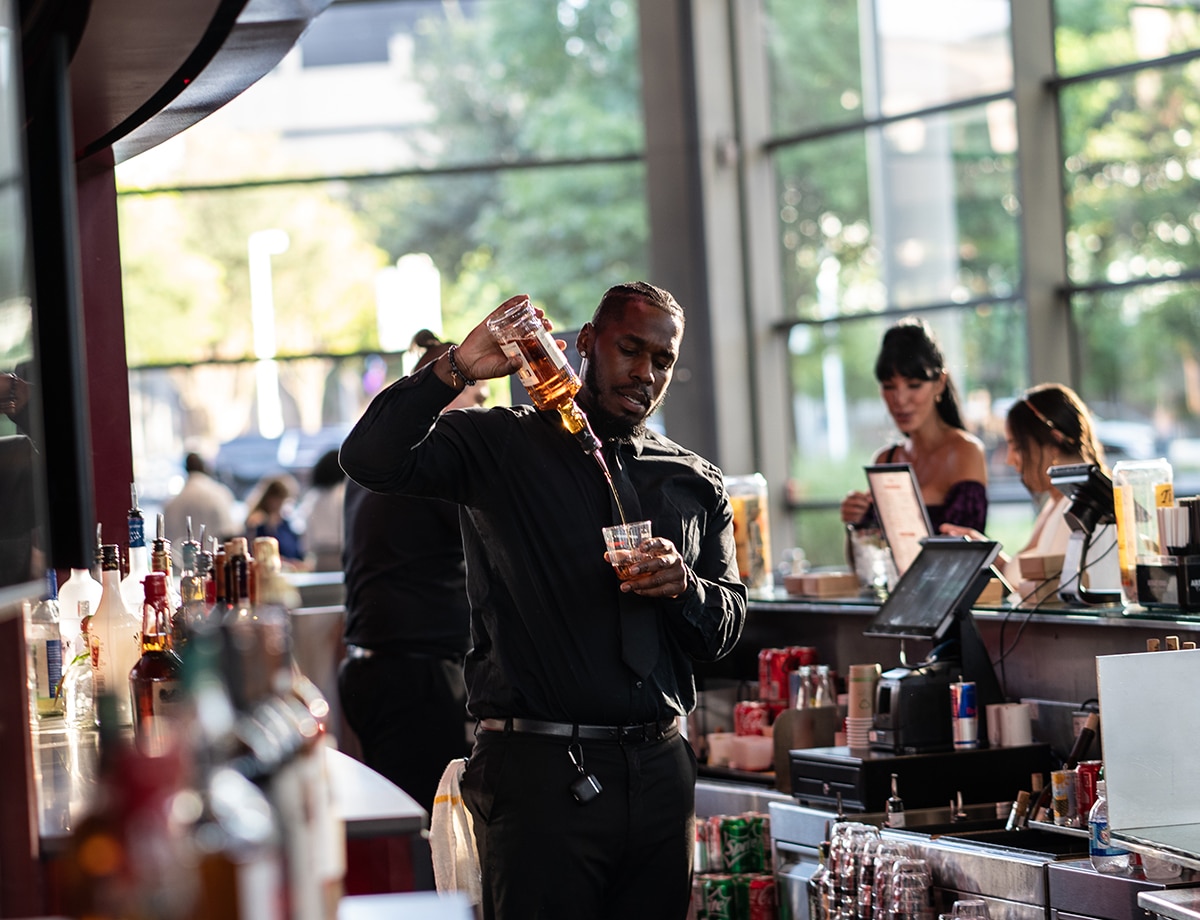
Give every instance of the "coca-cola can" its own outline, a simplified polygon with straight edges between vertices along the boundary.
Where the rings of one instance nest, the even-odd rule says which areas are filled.
[[[749,875],[748,886],[747,910],[745,914],[748,920],[778,920],[778,896],[775,877],[768,873]]]
[[[733,713],[735,731],[735,735],[762,735],[764,730],[770,723],[770,715],[769,704],[762,700],[747,700],[735,702]]]
[[[1076,800],[1078,812],[1082,820],[1082,824],[1086,825],[1086,819],[1096,798],[1096,783],[1102,770],[1102,760],[1092,760],[1079,762],[1075,769],[1077,781],[1076,786]]]

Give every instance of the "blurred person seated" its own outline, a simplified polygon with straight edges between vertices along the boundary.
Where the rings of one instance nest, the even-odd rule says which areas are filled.
[[[255,486],[247,500],[248,511],[243,532],[251,545],[256,537],[267,536],[274,537],[278,542],[281,559],[286,569],[303,570],[306,562],[302,540],[291,523],[294,501],[300,489],[294,477],[285,473],[264,476]]]
[[[1065,554],[1072,530],[1064,515],[1071,505],[1071,498],[1063,493],[1051,482],[1047,471],[1052,467],[1092,463],[1108,473],[1103,447],[1096,434],[1090,411],[1081,399],[1071,388],[1059,383],[1046,383],[1031,388],[1010,407],[1005,420],[1006,464],[1015,470],[1039,507],[1030,537],[1018,553],[1011,556],[1002,553],[997,562],[1008,582],[1016,586],[1017,600],[1042,589],[1046,579],[1022,579],[1019,557],[1023,555],[1060,558]],[[1093,587],[1116,588],[1119,584],[1119,568],[1115,543],[1115,526],[1107,525],[1096,530],[1088,554],[1087,582]],[[948,525],[942,530],[948,534],[977,539],[987,539],[978,529]]]
[[[236,501],[233,491],[213,477],[208,462],[197,452],[188,452],[184,463],[186,478],[180,492],[165,503],[163,509],[165,535],[172,543],[173,562],[177,568],[181,563],[180,547],[188,534],[188,521],[190,517],[192,538],[199,541],[202,526],[206,536],[211,535],[222,541],[237,534],[239,530],[234,513]]]
[[[981,441],[967,431],[961,417],[956,389],[947,370],[944,357],[928,325],[920,319],[906,319],[887,330],[874,368],[884,402],[903,439],[886,446],[873,455],[872,463],[909,463],[912,467],[935,533],[947,533],[946,524],[982,531],[986,528],[988,502],[986,453]],[[870,491],[850,491],[841,503],[841,520],[854,527],[876,526]]]
[[[310,486],[297,505],[293,518],[294,526],[304,544],[308,569],[315,571],[342,571],[343,505],[346,478],[338,459],[338,449],[332,449],[321,456],[313,466]]]

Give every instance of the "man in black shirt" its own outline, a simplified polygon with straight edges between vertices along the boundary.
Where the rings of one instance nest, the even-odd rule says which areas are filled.
[[[631,485],[640,518],[652,520],[654,537],[643,546],[650,556],[622,583],[605,558],[601,527],[614,522],[613,501],[600,467],[565,429],[557,412],[522,407],[439,412],[470,379],[504,377],[516,369],[482,323],[442,359],[380,392],[342,446],[342,463],[350,477],[372,490],[433,496],[461,504],[473,646],[465,661],[470,712],[478,721],[476,744],[462,784],[464,800],[473,815],[482,864],[485,919],[686,917],[694,831],[695,759],[677,724],[696,704],[692,662],[716,660],[732,650],[744,625],[746,593],[738,577],[729,500],[717,467],[645,427],[645,419],[660,405],[675,366],[684,326],[683,310],[668,292],[640,282],[610,288],[576,341],[589,366],[577,399],[604,445],[604,457],[615,480]],[[520,301],[516,296],[499,307],[494,316]]]

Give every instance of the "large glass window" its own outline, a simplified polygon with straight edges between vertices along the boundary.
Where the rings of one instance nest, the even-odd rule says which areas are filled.
[[[171,141],[118,168],[128,355],[133,372],[135,474],[147,480],[147,501],[154,502],[150,480],[166,483],[193,446],[211,455],[235,438],[287,439],[349,424],[370,396],[360,376],[306,371],[290,358],[318,355],[354,360],[403,352],[421,327],[459,339],[493,306],[515,292],[528,292],[560,329],[576,328],[590,317],[600,293],[610,284],[649,274],[644,138],[636,4],[623,0],[604,2],[382,0],[369,3],[333,3],[280,66],[228,105]]]

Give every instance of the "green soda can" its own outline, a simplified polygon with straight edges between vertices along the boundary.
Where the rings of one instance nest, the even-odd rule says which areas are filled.
[[[723,869],[730,873],[754,872],[761,870],[761,853],[757,851],[757,846],[751,823],[745,816],[723,816],[720,828]]]
[[[704,905],[706,920],[738,920],[735,877],[727,873],[708,874],[704,879]]]

